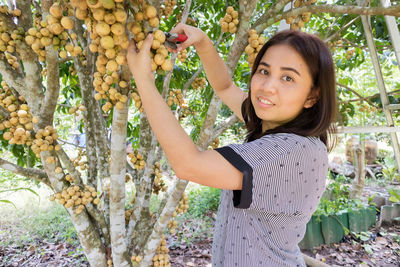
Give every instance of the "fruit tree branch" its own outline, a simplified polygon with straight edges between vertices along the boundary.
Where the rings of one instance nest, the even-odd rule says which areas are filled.
[[[24,168],[19,166],[4,159],[0,158],[0,168],[7,170],[14,173],[31,179],[45,184],[50,187],[50,182],[46,173],[43,171],[37,169],[31,168]]]
[[[316,13],[320,13],[347,14],[370,15],[388,15],[398,17],[400,16],[400,5],[393,6],[389,7],[366,7],[354,6],[324,5],[311,5],[307,6],[304,6],[287,11],[280,14],[275,14],[273,15],[269,12],[264,13],[256,22],[253,27],[258,32],[260,32],[266,28],[277,22],[281,20],[300,15],[306,12]]]

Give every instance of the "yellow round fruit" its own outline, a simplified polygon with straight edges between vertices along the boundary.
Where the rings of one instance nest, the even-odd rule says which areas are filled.
[[[106,57],[109,59],[114,59],[116,55],[115,49],[107,49],[105,53]]]
[[[114,11],[114,15],[117,21],[121,23],[125,23],[127,19],[127,13],[122,9],[116,9],[118,10]]]
[[[150,19],[149,22],[149,26],[155,28],[157,28],[159,25],[159,19],[156,17],[154,17]]]
[[[158,52],[154,57],[154,61],[156,64],[161,66],[164,62],[165,60],[165,56],[161,55],[163,54],[158,54]]]
[[[145,13],[148,18],[152,18],[156,17],[157,13],[157,11],[155,7],[150,5],[145,9]]]
[[[135,15],[135,20],[138,21],[138,22],[143,20],[144,18],[144,14],[141,12],[137,12]]]
[[[100,42],[101,46],[105,49],[110,49],[114,47],[114,42],[112,37],[110,36],[103,36],[102,38],[101,36]]]
[[[105,11],[103,8],[95,8],[97,9],[93,9],[92,12],[93,18],[98,21],[102,21],[104,19]]]
[[[126,56],[122,55],[118,55],[116,58],[116,63],[117,61],[118,65],[125,65],[127,63]]]
[[[152,49],[157,50],[159,47],[160,49],[161,44],[159,40],[155,39],[154,39],[152,43]]]
[[[104,21],[108,24],[111,25],[115,23],[116,21],[116,20],[115,16],[111,13],[106,13],[104,17]]]
[[[119,101],[118,101],[115,106],[117,106],[115,107],[119,110],[122,110],[124,108],[125,104]]]
[[[105,9],[114,9],[115,5],[115,4],[114,0],[102,0],[102,4]]]
[[[81,20],[85,20],[88,16],[88,12],[87,9],[79,9],[79,8],[75,10],[75,17]]]
[[[157,30],[153,33],[154,39],[155,39],[159,41],[160,43],[164,43],[166,38],[166,37],[163,31],[159,30]]]
[[[226,10],[226,13],[231,14],[234,10],[235,9],[231,6],[228,6]]]
[[[163,70],[167,71],[171,71],[173,67],[173,65],[171,61],[172,60],[166,59],[168,60],[165,60],[161,66]]]
[[[56,18],[58,18],[62,16],[63,9],[62,11],[62,9],[58,3],[54,3],[50,8],[49,10],[50,14]]]
[[[98,23],[97,23],[95,27],[96,33],[100,35],[101,36],[105,36],[109,35],[111,30],[110,26],[106,23],[102,21]]]
[[[87,6],[88,6],[92,9],[100,8],[102,5],[102,0],[86,0],[86,2]],[[76,1],[79,2],[83,2],[80,0]]]
[[[61,24],[65,29],[69,30],[73,29],[74,25],[74,20],[69,17],[62,17],[60,22]]]
[[[116,35],[121,35],[125,33],[125,27],[120,23],[116,23],[111,26],[111,32]]]
[[[142,30],[140,24],[138,24],[134,23],[130,29],[131,32],[135,35],[139,34]]]
[[[3,135],[3,139],[7,141],[9,141],[13,136],[14,135],[10,132],[5,132]]]
[[[117,70],[118,68],[118,64],[115,62],[117,61],[111,60],[106,64],[106,69],[111,72],[113,72]]]

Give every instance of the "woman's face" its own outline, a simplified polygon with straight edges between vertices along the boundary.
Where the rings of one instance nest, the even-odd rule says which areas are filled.
[[[274,128],[292,120],[301,112],[303,108],[309,108],[316,102],[318,95],[318,91],[314,89],[311,93],[312,83],[312,78],[307,65],[299,53],[290,46],[285,44],[278,44],[270,47],[264,54],[256,71],[251,80],[251,101],[257,115],[262,121],[262,131]]]

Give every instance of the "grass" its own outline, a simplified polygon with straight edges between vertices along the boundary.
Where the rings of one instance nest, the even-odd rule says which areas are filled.
[[[40,241],[55,243],[58,242],[66,242],[72,244],[70,245],[78,246],[79,242],[74,228],[65,209],[59,205],[54,204],[45,209],[41,208],[26,210],[15,209],[13,210],[8,209],[1,212],[2,230],[0,244],[5,246],[17,243],[20,245],[29,243],[34,244]],[[11,235],[5,235],[4,231],[8,231],[9,230],[13,231]]]
[[[62,242],[66,242],[74,246],[79,247],[79,241],[76,232],[67,212],[61,205],[53,202],[49,202],[47,196],[42,196],[39,202],[38,198],[27,192],[29,204],[18,203],[16,210],[12,205],[0,204],[0,246],[7,246],[16,245],[20,246],[28,244],[36,245],[40,241],[52,243]],[[190,203],[190,207],[188,212],[177,217],[179,224],[175,242],[183,242],[187,244],[199,239],[212,237],[213,220],[210,215],[217,211],[220,190],[206,187],[194,187],[191,191],[187,193]],[[158,210],[160,200],[157,196],[153,195],[150,201],[150,209],[153,213]]]

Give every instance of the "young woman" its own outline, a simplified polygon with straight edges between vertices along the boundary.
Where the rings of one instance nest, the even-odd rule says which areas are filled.
[[[143,106],[151,126],[177,177],[204,185],[232,191],[233,201],[229,203],[226,221],[226,239],[223,245],[224,257],[217,265],[230,267],[239,266],[305,266],[298,244],[304,236],[306,224],[316,209],[324,189],[328,163],[327,153],[328,139],[327,135],[335,115],[336,102],[334,66],[330,51],[321,40],[312,35],[295,31],[286,31],[278,33],[267,42],[260,51],[253,65],[249,93],[244,92],[234,84],[223,61],[219,56],[210,39],[200,29],[180,24],[172,32],[184,33],[189,37],[178,50],[194,45],[204,66],[207,77],[211,85],[222,100],[246,125],[248,132],[245,144],[234,144],[214,150],[200,151],[182,128],[155,87],[149,53],[152,42],[152,35],[147,36],[139,53],[133,41],[128,49],[127,60],[137,86]]]

